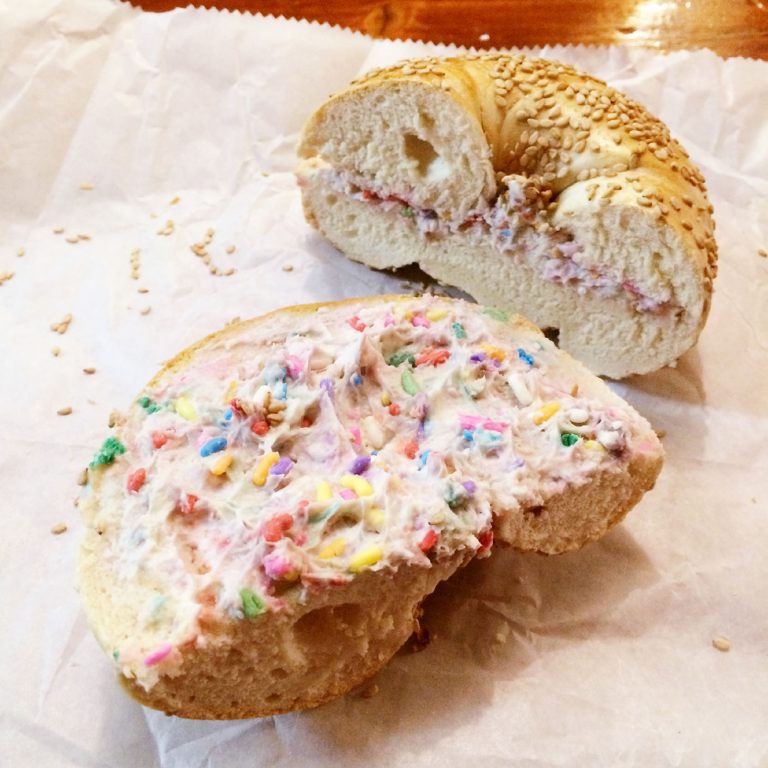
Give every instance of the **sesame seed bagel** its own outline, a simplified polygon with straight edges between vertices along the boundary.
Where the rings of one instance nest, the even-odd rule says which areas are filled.
[[[653,485],[663,462],[663,450],[648,423],[601,382],[522,319],[474,304],[445,298],[388,296],[286,309],[223,329],[178,355],[147,385],[93,459],[80,505],[85,524],[79,562],[79,588],[90,623],[126,690],[142,704],[184,717],[222,719],[270,715],[315,706],[347,692],[379,670],[411,635],[422,600],[471,558],[488,556],[496,543],[549,554],[575,549],[604,535]]]
[[[717,255],[712,214],[702,175],[665,125],[632,100],[597,79],[556,62],[499,54],[413,60],[368,74],[323,104],[307,122],[298,151],[303,160],[298,170],[307,220],[349,257],[383,270],[415,263],[439,281],[462,288],[480,302],[521,313],[541,327],[558,331],[560,345],[599,374],[616,377],[649,372],[671,363],[695,344],[708,314]]]

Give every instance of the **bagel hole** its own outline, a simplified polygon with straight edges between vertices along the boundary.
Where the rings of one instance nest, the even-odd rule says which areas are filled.
[[[405,133],[404,138],[404,152],[407,158],[413,162],[418,175],[425,178],[429,181],[437,181],[446,178],[451,168],[430,143],[411,133]]]

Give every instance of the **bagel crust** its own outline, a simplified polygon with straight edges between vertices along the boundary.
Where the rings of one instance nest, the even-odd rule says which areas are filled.
[[[597,373],[618,378],[651,371],[671,363],[695,344],[708,315],[717,256],[713,219],[703,177],[665,125],[632,100],[597,79],[556,62],[497,54],[413,60],[365,75],[321,106],[306,124],[299,148],[299,180],[307,219],[348,257],[383,270],[415,263],[439,281],[462,288],[480,302],[523,314],[541,327],[559,331],[559,344]]]
[[[316,706],[347,692],[382,668],[413,631],[421,601],[470,559],[490,555],[494,542],[548,554],[574,549],[605,534],[653,486],[664,457],[650,425],[601,382],[522,319],[456,299],[389,296],[288,309],[229,327],[199,342],[168,363],[138,397],[94,458],[80,505],[86,526],[79,559],[79,589],[95,636],[113,660],[122,686],[141,703],[186,718],[226,719],[268,715]]]

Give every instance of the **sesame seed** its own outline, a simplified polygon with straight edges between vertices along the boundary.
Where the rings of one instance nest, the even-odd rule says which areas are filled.
[[[731,648],[731,644],[728,638],[721,635],[717,635],[712,639],[712,643],[713,647],[719,651],[724,652],[728,652]]]
[[[229,245],[226,249],[226,253],[231,255],[231,254],[235,252],[236,248],[236,246],[234,245]]]
[[[60,408],[57,411],[57,415],[64,416],[70,415],[73,411],[72,407],[68,406]]]
[[[768,251],[767,251],[763,249],[759,249],[757,253],[759,254],[757,255],[763,258],[768,258]]]
[[[58,523],[51,528],[51,534],[58,535],[62,534],[68,530],[67,525],[63,523]]]
[[[146,306],[140,310],[140,315],[144,316],[148,315],[151,311],[151,307],[150,306]]]
[[[63,227],[56,227],[52,229],[53,234],[61,234],[65,231]]]
[[[145,287],[139,287],[136,291],[140,294],[145,294],[149,292],[149,289]]]
[[[73,244],[79,243],[79,239],[77,235],[73,235],[65,238],[66,242]]]
[[[176,205],[180,202],[181,198],[179,196],[175,196],[169,201],[169,205]]]
[[[17,251],[17,257],[22,257],[24,256],[26,252],[24,247],[22,245]]]
[[[88,480],[88,468],[87,466],[82,469],[78,475],[77,480],[77,484],[81,486],[87,484]]]
[[[0,273],[0,286],[14,277],[15,273],[11,271],[7,271],[9,272],[4,272]]]
[[[87,241],[91,240],[91,236],[87,234],[85,234],[79,233],[81,234],[77,234],[77,239],[83,241]]]
[[[88,375],[92,375],[96,373],[96,368],[94,367],[85,367],[82,369],[84,373]]]
[[[293,271],[294,267],[290,264],[286,264],[282,265],[282,271],[286,272],[290,272]]]
[[[378,684],[372,684],[361,692],[361,697],[365,699],[369,699],[374,697],[378,694],[380,690]]]
[[[81,190],[87,191],[91,191],[95,188],[93,184],[88,182],[84,182],[79,185]]]
[[[51,352],[54,357],[58,357],[60,355],[61,351],[60,347],[56,346],[52,347]]]
[[[68,313],[60,322],[51,324],[50,329],[55,332],[59,334],[63,334],[67,331],[69,326],[73,319],[72,315]]]

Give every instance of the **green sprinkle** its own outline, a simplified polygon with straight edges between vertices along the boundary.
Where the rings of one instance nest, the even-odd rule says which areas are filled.
[[[402,363],[407,361],[411,366],[415,366],[415,357],[413,353],[406,351],[393,354],[388,361],[388,365],[395,367],[399,367]]]
[[[113,660],[117,662],[119,658],[120,654],[119,650],[114,650],[112,653]]]
[[[310,513],[309,518],[309,523],[319,523],[324,521],[327,519],[339,509],[341,505],[339,502],[335,502],[325,508],[325,509]]]
[[[265,612],[266,608],[265,603],[259,595],[249,588],[241,588],[240,593],[245,618],[252,619]]]
[[[401,215],[405,217],[410,218],[414,217],[414,213],[413,209],[407,206],[405,206],[400,210]]]
[[[149,414],[155,413],[160,410],[160,406],[147,396],[143,396],[137,401],[140,406]]]
[[[508,321],[509,317],[508,313],[502,310],[495,308],[490,307],[486,307],[481,311],[488,316],[496,320],[504,322]]]
[[[451,510],[454,510],[461,506],[464,501],[465,501],[464,494],[456,489],[453,485],[449,483],[444,494],[444,499]]]
[[[122,443],[114,437],[109,437],[104,442],[101,448],[90,463],[89,466],[92,469],[99,465],[108,465],[112,464],[117,456],[126,453],[126,448]]]
[[[401,384],[404,391],[411,396],[415,395],[421,390],[415,378],[410,370],[406,369],[401,376]]]
[[[561,435],[561,442],[563,446],[567,447],[571,447],[577,443],[580,437],[576,434],[566,432]]]
[[[452,328],[457,339],[466,339],[466,333],[461,323],[456,322],[452,324]]]

